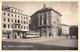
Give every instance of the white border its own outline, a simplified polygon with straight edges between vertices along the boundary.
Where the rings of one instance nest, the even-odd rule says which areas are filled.
[[[1,18],[2,14],[1,16],[1,10],[0,11],[0,51],[1,52],[80,52],[79,48],[78,46],[78,50],[79,51],[73,50],[3,50],[1,49],[2,45],[2,28],[1,27],[2,27],[1,23],[2,25]],[[78,11],[78,28],[79,26],[80,16],[79,18],[80,14],[79,16],[80,12],[79,14],[80,10],[79,11],[80,7],[80,1],[78,0],[36,0],[32,1],[34,0],[2,0],[1,2],[1,0],[0,1],[0,9],[1,9],[2,3],[2,2],[3,1],[3,2],[6,1],[11,2],[16,1],[20,2],[24,1],[29,2],[46,2],[44,1],[48,2],[55,1],[56,2],[57,1],[70,2],[74,1],[75,3],[77,1],[78,3],[78,8],[79,6]],[[79,47],[80,46],[79,42],[80,40],[80,39],[79,37],[78,41],[78,45]],[[78,32],[79,34],[80,31]],[[78,33],[79,36],[80,37],[80,36]],[[80,28],[79,27],[79,29],[80,29]]]

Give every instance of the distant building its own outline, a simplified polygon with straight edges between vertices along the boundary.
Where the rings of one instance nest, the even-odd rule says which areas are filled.
[[[40,33],[40,37],[54,36],[58,36],[60,34],[61,24],[61,20],[60,20],[62,15],[58,12],[51,8],[45,6],[47,5],[44,4],[42,9],[35,12],[31,17],[31,25],[30,26],[31,30],[35,31]]]
[[[1,38],[21,38],[25,35],[28,30],[29,32],[29,18],[31,18],[27,15],[23,14],[23,11],[19,9],[13,7],[3,6],[2,7],[2,35],[3,37]]]
[[[70,35],[72,35],[77,36],[78,39],[78,27],[77,25],[71,25],[70,28]]]
[[[64,36],[65,35],[69,35],[70,31],[69,33],[70,29],[69,31],[70,26],[65,24],[63,24],[61,25],[62,29],[62,35]]]

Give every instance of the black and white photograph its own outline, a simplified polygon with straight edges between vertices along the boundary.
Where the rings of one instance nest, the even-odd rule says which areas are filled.
[[[55,1],[51,2],[45,2],[47,1],[43,2],[42,1],[40,2],[29,2],[21,1],[23,2],[14,1],[10,2],[6,1],[3,1],[2,4],[2,8],[1,12],[2,18],[1,16],[2,20],[2,50],[78,50],[78,2],[63,2],[58,1],[54,2]]]

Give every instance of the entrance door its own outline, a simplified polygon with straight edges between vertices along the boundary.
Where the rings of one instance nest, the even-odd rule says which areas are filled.
[[[49,36],[51,36],[51,33],[49,33]]]

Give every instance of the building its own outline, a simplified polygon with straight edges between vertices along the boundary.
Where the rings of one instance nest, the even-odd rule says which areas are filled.
[[[78,26],[76,25],[71,25],[70,28],[70,35],[76,36],[78,39]]]
[[[3,6],[2,7],[2,38],[21,38],[26,35],[26,32],[29,31],[29,19],[30,17],[29,16],[24,14],[23,12],[24,11],[13,7]]]
[[[31,17],[31,25],[30,26],[33,31],[39,32],[40,36],[41,37],[54,36],[58,36],[60,34],[61,24],[61,20],[60,20],[62,15],[58,12],[51,8],[45,6],[47,5],[44,4],[42,9],[35,12]]]
[[[69,35],[71,33],[69,32],[70,30],[69,31],[70,26],[65,24],[63,24],[61,25],[62,29],[62,36]]]

